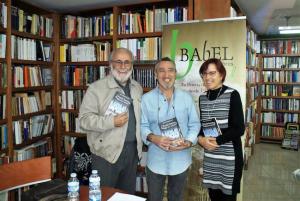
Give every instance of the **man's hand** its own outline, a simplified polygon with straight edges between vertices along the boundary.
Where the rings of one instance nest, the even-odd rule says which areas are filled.
[[[170,146],[170,151],[177,151],[182,150],[188,148],[192,146],[192,142],[191,142],[187,140],[182,139],[178,139],[174,141],[176,141],[176,144],[172,143],[174,144]]]
[[[117,127],[122,127],[127,121],[128,123],[128,113],[126,112],[124,113],[119,114],[115,116],[114,117],[114,126]]]
[[[155,144],[161,148],[162,149],[166,151],[169,151],[171,145],[173,141],[173,139],[169,138],[169,137],[152,134],[149,134],[147,138],[149,141]]]
[[[210,151],[214,150],[219,147],[219,146],[216,141],[216,138],[210,137],[206,137],[200,136],[198,139],[198,143],[204,148]]]

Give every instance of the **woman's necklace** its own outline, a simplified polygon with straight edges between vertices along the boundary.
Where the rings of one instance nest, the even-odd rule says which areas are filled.
[[[208,115],[211,120],[210,111],[214,110],[215,104],[215,102],[213,102],[213,104],[212,108],[208,111]],[[219,97],[222,90],[223,86],[222,86],[217,95],[216,99],[214,101]],[[208,92],[208,100],[210,100],[210,89]]]

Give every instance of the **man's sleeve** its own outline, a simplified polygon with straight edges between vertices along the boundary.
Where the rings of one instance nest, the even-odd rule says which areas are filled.
[[[147,140],[147,136],[151,133],[152,133],[150,129],[150,126],[148,118],[149,117],[145,99],[144,95],[142,98],[141,107],[141,135],[143,142],[147,145],[148,145],[151,143]]]
[[[200,123],[198,114],[196,109],[195,104],[191,96],[189,94],[188,99],[188,134],[186,138],[186,140],[188,140],[194,144],[198,143],[197,142],[197,137],[199,133],[200,129]]]
[[[80,126],[83,131],[89,132],[103,132],[110,129],[114,128],[114,117],[112,116],[101,116],[98,112],[98,107],[97,103],[98,101],[95,92],[91,86],[87,91],[83,99],[80,109],[79,114],[79,118]]]

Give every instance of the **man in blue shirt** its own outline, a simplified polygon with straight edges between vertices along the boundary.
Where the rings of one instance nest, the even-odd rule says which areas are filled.
[[[158,62],[155,67],[155,76],[158,81],[158,86],[143,96],[141,106],[141,133],[143,141],[148,147],[146,172],[148,188],[148,201],[161,201],[163,198],[163,189],[165,182],[167,176],[168,178],[168,201],[181,201],[183,198],[183,194],[188,168],[192,162],[191,155],[191,146],[197,142],[197,138],[200,128],[200,123],[193,99],[189,93],[180,89],[174,87],[176,76],[176,70],[175,63],[170,59],[166,57]]]

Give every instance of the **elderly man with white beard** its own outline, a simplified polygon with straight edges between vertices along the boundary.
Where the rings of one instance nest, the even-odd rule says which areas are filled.
[[[101,186],[107,186],[120,189],[133,194],[135,191],[137,164],[142,152],[142,143],[140,133],[140,103],[143,90],[139,83],[131,79],[131,75],[133,70],[133,56],[132,52],[124,48],[118,48],[111,53],[109,62],[111,70],[111,74],[91,84],[86,92],[81,105],[79,116],[80,126],[83,131],[87,133],[87,139],[92,155],[92,169],[97,169],[101,179]],[[125,96],[129,103],[127,111],[113,115],[107,115],[107,111],[114,100],[116,94],[121,94],[122,100]]]

